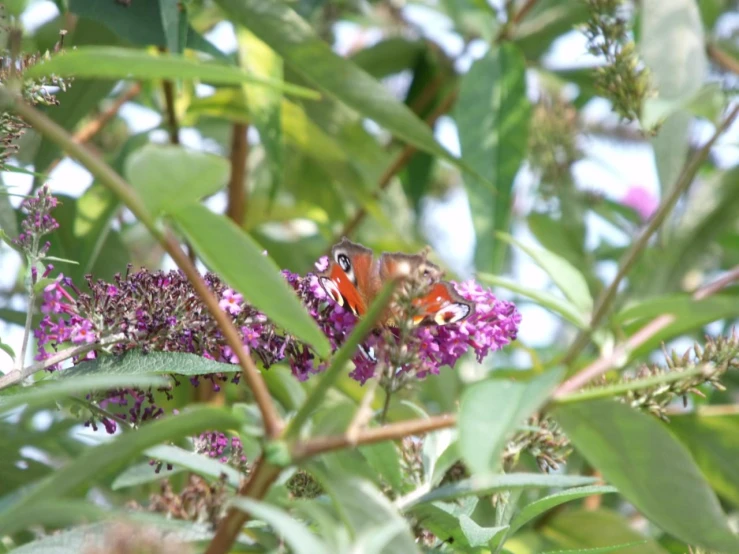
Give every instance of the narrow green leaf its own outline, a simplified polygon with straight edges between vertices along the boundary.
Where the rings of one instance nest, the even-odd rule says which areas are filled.
[[[666,531],[688,543],[724,552],[739,551],[739,541],[730,529],[718,500],[685,447],[676,440],[658,420],[613,400],[596,400],[555,407],[552,413],[578,449],[593,467],[601,471],[605,479],[612,484],[647,517]]]
[[[215,480],[220,479],[222,475],[226,475],[226,483],[234,489],[238,488],[240,484],[242,476],[237,470],[226,464],[198,453],[189,451],[179,447],[168,445],[159,445],[145,451],[145,455],[154,459],[174,465],[177,468],[183,468],[202,476],[211,478]]]
[[[186,44],[188,27],[187,22],[187,17],[184,6],[182,8],[179,0],[158,0],[167,49],[172,53],[179,54],[183,52]]]
[[[627,518],[620,514],[606,509],[590,510],[583,508],[577,508],[551,512],[551,516],[547,518],[539,528],[539,532],[548,540],[548,546],[552,544],[564,549],[578,549],[609,548],[613,545],[621,545],[627,543],[638,543],[623,551],[624,554],[668,554],[656,540],[649,538],[635,530]]]
[[[440,487],[418,498],[405,503],[400,508],[405,511],[413,510],[415,506],[431,502],[453,500],[467,496],[483,496],[504,490],[558,487],[569,487],[590,485],[598,481],[594,478],[583,476],[555,475],[522,473],[513,473],[497,475],[480,475]]]
[[[670,416],[670,428],[688,448],[705,476],[719,495],[732,503],[735,507],[739,507],[739,466],[736,459],[736,439],[739,434],[739,414],[721,415],[704,415],[699,413]]]
[[[167,352],[155,351],[144,353],[138,350],[131,350],[120,356],[102,356],[94,360],[82,362],[60,374],[61,379],[87,375],[114,375],[118,376],[159,375],[166,375],[170,374],[191,376],[221,373],[237,372],[241,370],[237,365],[217,362],[196,354],[181,352]]]
[[[282,95],[279,90],[262,87],[242,86],[248,108],[251,122],[259,132],[260,141],[267,155],[271,181],[270,190],[270,201],[274,201],[277,192],[282,180],[283,164],[282,113]],[[274,51],[251,32],[241,27],[236,30],[239,47],[239,55],[241,66],[248,72],[259,77],[278,81],[283,79],[283,61]]]
[[[159,420],[145,426],[136,431],[120,435],[111,441],[88,449],[79,457],[61,468],[42,481],[25,495],[19,498],[13,506],[0,515],[0,529],[16,510],[29,509],[36,505],[64,495],[82,485],[97,481],[123,467],[133,458],[146,449],[165,441],[172,441],[210,429],[226,429],[240,426],[241,420],[227,410],[205,406],[192,407],[186,412]]]
[[[658,0],[645,0],[641,10],[641,29],[639,46],[642,59],[650,71],[650,78],[658,93],[657,97],[648,99],[647,103],[658,101],[679,102],[693,97],[704,83],[708,70],[704,32],[696,0],[673,0],[669,2]],[[688,134],[691,117],[687,110],[679,110],[668,117],[658,134],[652,141],[662,191],[666,192],[676,180],[685,162],[689,146]]]
[[[497,238],[517,246],[531,257],[550,277],[555,284],[570,301],[585,315],[589,315],[593,307],[593,300],[589,290],[587,282],[580,271],[566,260],[558,255],[545,249],[524,244],[507,234],[497,233]]]
[[[6,235],[12,239],[16,238],[18,235],[18,223],[15,211],[10,202],[9,196],[5,194],[2,194],[3,190],[1,176],[0,179],[0,230],[4,231]],[[7,168],[3,167],[3,171],[7,170]]]
[[[559,315],[580,329],[587,329],[588,323],[581,312],[569,301],[556,296],[546,291],[525,287],[518,282],[507,278],[485,273],[477,273],[476,275],[479,280],[488,284],[501,287],[521,295],[534,301],[539,305]]]
[[[470,517],[466,515],[462,515],[459,519],[460,526],[468,542],[471,547],[479,547],[487,545],[493,540],[505,534],[509,526],[483,527],[479,525]]]
[[[495,231],[508,232],[511,218],[513,182],[521,164],[526,157],[531,105],[526,95],[525,60],[515,45],[509,43],[499,46],[493,46],[483,58],[476,61],[462,79],[458,106],[455,112],[462,154],[466,162],[495,187],[495,194],[491,195],[489,188],[473,178],[465,181],[469,195],[473,221],[477,237],[475,258],[476,268],[496,274],[502,272],[508,245],[495,240]]]
[[[529,504],[522,508],[513,518],[510,525],[510,535],[513,535],[516,531],[535,518],[555,507],[570,501],[590,496],[609,493],[614,493],[618,492],[615,487],[594,485],[596,486],[589,486],[573,488],[544,497]]]
[[[182,472],[184,468],[174,468],[165,472],[156,473],[156,468],[147,462],[129,466],[115,478],[111,485],[111,490],[120,490],[126,488],[137,486],[169,478],[171,476]]]
[[[373,120],[400,138],[422,150],[444,158],[458,166],[463,165],[441,146],[434,138],[431,129],[406,106],[394,98],[390,92],[372,77],[352,63],[333,52],[330,46],[320,39],[310,25],[287,5],[279,2],[264,2],[260,0],[217,0],[219,4],[232,20],[246,27],[281,56],[294,71],[318,89],[350,106],[366,117]]]
[[[297,296],[287,283],[276,264],[268,257],[263,255],[261,247],[230,220],[209,210],[204,206],[193,204],[179,209],[170,214],[206,264],[253,305],[263,312],[278,325],[315,348],[320,357],[326,358],[331,350],[328,340],[300,302]]]
[[[2,531],[6,537],[24,529],[36,526],[43,526],[63,528],[82,522],[87,523],[109,518],[111,514],[102,507],[86,501],[54,499],[48,502],[39,503],[31,508],[17,510],[9,523],[4,525]],[[45,552],[39,548],[38,553]]]
[[[236,85],[246,83],[274,88],[295,96],[314,99],[320,98],[317,93],[307,88],[276,81],[263,79],[247,73],[237,67],[195,60],[183,56],[171,54],[154,54],[147,51],[116,47],[82,47],[52,56],[50,60],[35,65],[28,69],[24,75],[31,79],[54,75],[64,77],[86,77],[102,79],[196,79],[212,84]]]
[[[260,502],[244,497],[237,497],[230,502],[232,506],[253,516],[269,524],[285,541],[296,554],[324,554],[330,551],[326,545],[304,525],[282,510],[264,502]]]
[[[3,342],[1,336],[0,339],[0,350],[1,350],[7,354],[11,359],[15,360],[15,353],[12,347],[9,345]]]
[[[647,541],[636,541],[634,542],[625,543],[617,545],[603,547],[582,549],[566,550],[548,551],[542,554],[604,554],[610,552],[618,551],[644,544]]]
[[[101,2],[97,0],[69,0],[69,10],[75,14],[81,16],[81,20],[89,21],[97,27],[102,27],[108,29],[127,43],[143,46],[167,46],[167,40],[159,1],[133,2]],[[187,33],[181,40],[182,44],[190,48],[210,55],[217,59],[228,61],[228,57],[212,44],[188,25],[187,18],[183,17],[180,21],[180,32],[184,34],[185,28]],[[77,28],[72,39],[77,43]],[[108,40],[98,42],[102,44],[108,44],[112,41]]]
[[[383,554],[412,554],[418,552],[408,524],[392,504],[370,481],[333,473],[329,475],[314,467],[310,470],[332,498],[338,510],[342,517],[356,534],[390,522],[397,523],[396,531]]]
[[[524,382],[498,379],[490,379],[474,383],[462,394],[459,418],[459,450],[472,475],[495,472],[500,466],[502,452],[512,431],[542,405],[564,374],[563,370],[552,370],[528,382]]]
[[[149,210],[155,217],[165,212],[172,213],[185,206],[194,203],[221,190],[227,182],[230,172],[230,165],[225,158],[208,153],[193,151],[177,145],[161,145],[149,144],[132,153],[126,160],[124,171],[125,177],[137,191]]]
[[[34,407],[58,401],[66,395],[84,393],[97,390],[104,390],[119,387],[134,387],[165,386],[169,385],[169,380],[163,377],[147,375],[96,375],[74,378],[53,378],[40,382],[29,388],[16,387],[0,392],[0,413],[7,412],[19,406],[26,405]],[[67,371],[59,372],[60,376]]]

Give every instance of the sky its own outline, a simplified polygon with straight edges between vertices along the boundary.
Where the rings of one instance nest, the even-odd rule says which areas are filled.
[[[582,137],[581,144],[585,157],[572,168],[578,186],[603,193],[608,198],[620,200],[631,186],[639,185],[658,198],[659,184],[652,148],[647,144],[621,144],[594,137]],[[433,247],[451,268],[462,274],[470,270],[474,247],[474,235],[466,196],[463,187],[452,190],[444,199],[430,199],[426,201],[421,227]],[[452,32],[451,22],[433,10],[407,3],[404,14],[451,55],[458,56],[462,50],[462,40]],[[519,305],[523,316],[519,339],[530,347],[549,345],[559,325],[559,318],[540,307],[523,303]],[[556,41],[547,57],[547,64],[559,67],[588,66],[598,61],[586,52],[584,37],[576,30]],[[54,170],[49,181],[52,191],[77,196],[93,181],[86,170],[66,158]],[[544,272],[519,252],[515,252],[511,277],[527,287],[551,289],[551,282]],[[120,112],[134,132],[154,129],[161,123],[156,112],[128,103]],[[588,221],[588,247],[595,247],[603,237],[615,244],[623,244],[627,239],[600,219],[592,215]],[[56,5],[48,0],[35,0],[21,21],[26,28],[33,29],[57,15]],[[720,141],[716,149],[722,165],[729,166],[739,162],[739,125],[735,125]],[[516,178],[517,206],[524,210],[531,208],[534,197],[535,176],[525,166]],[[456,156],[460,153],[459,141],[453,119],[443,116],[436,125],[435,134],[440,143]],[[224,51],[232,51],[237,47],[231,24],[221,23],[206,36]],[[344,55],[355,40],[359,28],[350,22],[337,25],[335,51]],[[0,253],[3,270],[0,275],[0,286],[9,287],[19,262],[15,254],[4,248]],[[583,117],[597,119],[611,117],[609,104],[604,100],[595,100],[586,107]],[[479,42],[470,47],[456,64],[463,71],[486,51],[485,43]],[[20,328],[0,323],[0,338],[19,351],[21,336]],[[25,193],[31,188],[31,177],[6,173],[2,175],[6,184],[16,186],[14,192]],[[692,130],[693,140],[703,142],[713,131],[712,124],[696,120]],[[203,148],[204,144],[195,130],[183,129],[182,143],[191,148]],[[523,242],[536,243],[524,225],[517,225],[513,233]],[[598,273],[606,280],[615,274],[616,264],[603,264]],[[7,372],[12,366],[10,358],[0,351],[0,371]],[[167,141],[164,130],[153,130],[152,140]],[[365,36],[367,44],[379,40],[380,34],[370,32]],[[212,209],[222,209],[225,202],[222,196],[211,203]],[[439,224],[445,221],[455,221],[453,226]],[[536,94],[532,85],[532,101]],[[20,198],[12,201],[17,206]]]

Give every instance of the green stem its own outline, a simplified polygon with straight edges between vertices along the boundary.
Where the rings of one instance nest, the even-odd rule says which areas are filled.
[[[553,404],[564,404],[610,397],[621,395],[631,391],[644,389],[668,383],[679,381],[704,374],[706,370],[705,366],[701,366],[693,369],[682,371],[675,371],[668,373],[609,386],[595,388],[570,394],[557,398],[552,401]]]
[[[395,281],[390,281],[381,291],[366,314],[361,319],[344,344],[335,354],[330,366],[322,375],[316,386],[309,394],[306,400],[294,417],[288,424],[283,434],[283,438],[290,439],[297,437],[306,421],[320,404],[328,391],[335,383],[340,376],[346,365],[355,354],[358,346],[364,338],[372,329],[384,312],[391,299],[395,289]]]

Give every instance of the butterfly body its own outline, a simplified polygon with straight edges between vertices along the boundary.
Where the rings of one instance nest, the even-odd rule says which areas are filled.
[[[319,281],[330,297],[338,304],[347,308],[358,316],[364,315],[374,299],[387,281],[394,279],[413,279],[428,287],[421,296],[412,301],[417,313],[413,317],[413,324],[427,324],[444,325],[461,321],[472,313],[473,306],[461,297],[450,283],[442,280],[443,273],[439,267],[428,261],[424,254],[384,253],[377,258],[371,250],[345,238],[332,248],[328,270],[319,276]],[[396,311],[391,305],[381,319],[380,324],[391,324],[397,316]]]

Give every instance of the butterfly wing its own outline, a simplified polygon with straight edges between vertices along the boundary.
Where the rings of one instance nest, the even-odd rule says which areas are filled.
[[[372,280],[373,258],[372,251],[360,245],[351,242],[345,238],[332,248],[331,263],[326,273],[319,276],[319,281],[330,297],[340,305],[346,307],[359,317],[366,313],[367,305],[372,299],[370,284]]]
[[[431,323],[438,325],[445,325],[459,322],[468,317],[473,311],[472,304],[463,299],[454,289],[451,283],[445,281],[441,281],[432,285],[425,296],[414,300],[414,304],[419,308],[420,313],[414,317],[414,324]]]

